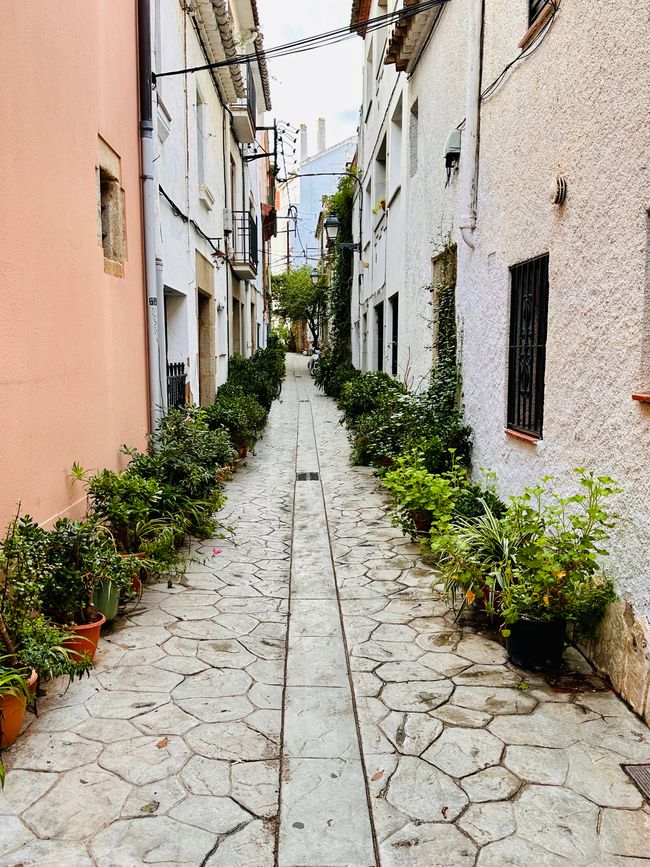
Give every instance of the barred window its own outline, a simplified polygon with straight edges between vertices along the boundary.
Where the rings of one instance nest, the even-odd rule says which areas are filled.
[[[529,26],[533,24],[536,19],[546,5],[549,0],[529,0]]]
[[[543,426],[544,385],[548,308],[548,282],[549,258],[547,254],[511,267],[511,298],[507,425],[509,429],[521,432],[541,439]]]

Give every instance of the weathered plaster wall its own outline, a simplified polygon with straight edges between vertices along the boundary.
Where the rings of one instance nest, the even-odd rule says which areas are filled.
[[[586,466],[617,478],[624,490],[615,505],[621,516],[605,569],[614,579],[622,602],[612,607],[590,654],[636,710],[650,719],[650,554],[647,542],[650,532],[650,408],[631,400],[632,392],[650,390],[648,356],[648,210],[650,203],[647,162],[650,127],[647,109],[650,68],[646,8],[631,0],[613,6],[604,0],[564,2],[549,34],[536,51],[513,68],[497,92],[482,103],[476,249],[472,252],[462,241],[456,225],[462,207],[456,177],[445,189],[444,146],[448,136],[464,119],[468,2],[456,0],[446,6],[405,92],[405,116],[418,98],[418,171],[412,178],[404,167],[406,199],[404,283],[400,332],[403,350],[410,349],[415,378],[425,375],[431,364],[431,306],[422,287],[431,282],[431,260],[438,242],[450,231],[459,253],[457,298],[467,419],[474,431],[474,466],[496,469],[502,496],[518,492],[547,474],[555,474],[560,491],[572,490],[574,466]],[[510,283],[510,266],[545,252],[550,256],[549,332],[547,346],[544,438],[535,446],[505,435]],[[527,3],[486,0],[483,89],[516,57],[527,26]],[[568,202],[559,208],[549,202],[549,186],[558,173],[568,178]],[[370,111],[387,112],[388,102],[381,102]]]
[[[75,460],[88,468],[122,466],[121,443],[143,446],[148,422],[145,303],[141,246],[140,175],[135,8],[131,2],[71,0],[65,4],[0,4],[0,29],[5,36],[0,57],[0,176],[2,180],[2,215],[0,243],[0,279],[2,286],[2,363],[0,373],[0,527],[4,525],[18,504],[41,522],[62,514],[81,514],[84,509],[83,491],[69,480],[70,467]],[[97,235],[97,196],[98,134],[120,155],[128,251],[122,279],[104,274],[103,251]]]
[[[481,119],[481,154],[476,252],[464,252],[458,309],[465,329],[463,367],[467,417],[475,432],[475,465],[495,467],[503,493],[512,493],[546,474],[555,474],[563,491],[572,488],[572,467],[587,466],[616,478],[625,490],[615,505],[622,515],[606,568],[635,615],[645,620],[650,616],[650,468],[650,411],[630,398],[649,384],[641,381],[644,302],[648,303],[646,279],[648,185],[647,158],[650,135],[647,106],[650,69],[645,10],[632,0],[616,3],[578,1],[564,4],[542,47],[515,69],[498,93],[483,104]],[[507,353],[509,306],[509,266],[547,251],[550,257],[550,286],[543,441],[534,446],[505,437]],[[487,0],[486,68],[498,73],[506,42],[513,57],[525,28],[525,16],[506,14],[497,0]],[[568,198],[564,207],[550,205],[547,188],[558,173],[567,176]]]

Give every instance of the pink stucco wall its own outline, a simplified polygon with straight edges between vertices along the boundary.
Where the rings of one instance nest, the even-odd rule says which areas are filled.
[[[31,0],[27,3],[0,3],[0,336],[0,531],[20,500],[23,510],[43,522],[63,513],[75,516],[84,510],[83,489],[68,476],[74,460],[86,467],[122,467],[125,462],[118,449],[123,442],[143,446],[147,425],[146,320],[143,280],[138,120],[136,0]],[[96,167],[98,163],[98,134],[120,155],[126,214],[127,259],[122,280],[105,274],[97,232]]]

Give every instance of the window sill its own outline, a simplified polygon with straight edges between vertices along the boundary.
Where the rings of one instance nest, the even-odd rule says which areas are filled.
[[[637,402],[646,404],[650,404],[650,393],[639,392],[632,395],[632,399]]]
[[[553,5],[549,2],[542,10],[527,31],[517,46],[523,51],[531,44],[538,35],[542,29],[552,16],[554,11]]]
[[[124,276],[124,264],[122,262],[104,257],[104,273],[112,277],[123,278]]]
[[[215,202],[215,199],[208,186],[204,184],[199,184],[198,190],[199,192],[199,199],[208,210],[212,210]]]
[[[506,428],[505,431],[506,436],[534,445],[541,442],[541,437],[537,437],[531,434],[527,434],[510,428]]]

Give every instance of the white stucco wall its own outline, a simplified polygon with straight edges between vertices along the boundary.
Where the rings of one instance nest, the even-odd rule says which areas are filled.
[[[246,306],[243,350],[247,355],[252,351],[254,334],[250,322],[250,300],[254,302],[256,322],[263,323],[262,266],[262,234],[260,204],[260,172],[265,160],[252,161],[242,168],[242,154],[230,126],[230,119],[208,70],[193,75],[169,77],[159,80],[158,135],[155,139],[157,178],[160,185],[181,211],[193,221],[218,249],[225,251],[224,226],[224,209],[247,210],[250,202],[258,218],[259,260],[258,274],[247,293],[242,283],[240,295]],[[163,282],[169,295],[167,332],[169,361],[185,361],[192,398],[199,401],[199,360],[196,251],[215,264],[213,271],[217,386],[225,381],[228,371],[228,355],[233,343],[229,311],[233,285],[239,285],[225,260],[214,261],[213,247],[190,222],[183,220],[161,194],[159,206],[160,219],[157,256],[163,261]],[[180,69],[205,63],[205,57],[194,27],[177,0],[157,0],[153,10],[160,13],[159,69]],[[201,136],[203,141],[203,184],[215,201],[209,206],[200,187],[198,149]],[[233,196],[231,188],[230,155],[236,164],[236,188]],[[197,120],[197,89],[203,103],[202,118]],[[263,110],[264,102],[260,91],[257,100],[258,109]],[[247,4],[242,2],[237,8],[241,12]],[[264,330],[260,329],[263,345],[265,341]]]
[[[572,468],[582,465],[614,477],[624,490],[615,505],[621,516],[605,567],[630,610],[616,621],[616,631],[641,629],[635,641],[608,638],[613,680],[640,713],[650,714],[648,629],[650,604],[650,406],[633,401],[632,392],[650,391],[649,181],[648,177],[650,48],[647,38],[647,6],[628,0],[613,5],[605,0],[564,1],[547,37],[535,52],[514,67],[496,93],[482,103],[475,251],[463,244],[457,227],[460,208],[457,176],[445,187],[444,146],[448,136],[464,119],[468,0],[454,0],[445,6],[425,51],[405,88],[405,150],[408,154],[408,111],[418,98],[418,172],[411,178],[404,167],[402,193],[405,203],[404,286],[400,294],[400,354],[409,348],[415,379],[431,368],[431,296],[421,288],[432,280],[431,259],[447,232],[458,245],[457,301],[466,417],[474,432],[473,466],[494,468],[502,496],[516,493],[548,473],[555,476],[561,492],[573,488]],[[505,435],[510,286],[510,266],[548,252],[550,265],[549,306],[543,440],[535,445]],[[520,53],[518,45],[527,28],[527,0],[485,0],[483,89]],[[567,204],[557,207],[549,202],[549,185],[559,173],[567,176]],[[364,159],[372,133],[365,123],[360,133]],[[620,675],[633,654],[639,656],[629,677]],[[371,108],[382,116],[390,110],[387,98]]]
[[[464,249],[459,271],[458,312],[464,327],[463,375],[467,418],[475,433],[474,465],[495,467],[503,493],[512,493],[546,474],[558,475],[560,487],[570,489],[572,468],[584,465],[617,478],[624,490],[616,505],[622,516],[607,567],[616,578],[619,591],[642,615],[650,616],[650,411],[630,397],[650,384],[641,379],[646,280],[648,184],[647,163],[650,124],[638,84],[650,81],[650,57],[644,36],[645,12],[634,0],[615,4],[577,0],[564,4],[544,44],[529,58],[522,62],[499,92],[482,106],[477,245],[473,254]],[[549,304],[543,441],[533,446],[505,436],[510,266],[548,251],[550,257]],[[497,74],[505,56],[514,56],[526,24],[525,15],[506,14],[497,0],[486,0],[486,68]],[[568,196],[565,206],[553,206],[548,199],[549,184],[558,173],[567,176]],[[492,44],[501,57],[492,60]],[[510,52],[498,49],[506,41]]]

